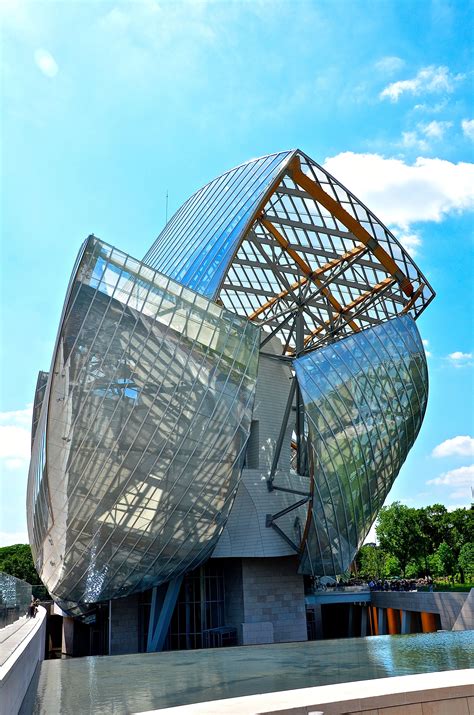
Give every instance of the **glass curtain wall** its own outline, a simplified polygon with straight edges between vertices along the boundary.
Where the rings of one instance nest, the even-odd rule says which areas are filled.
[[[165,582],[198,565],[208,556],[224,526],[240,476],[250,425],[258,362],[259,328],[93,237],[85,248],[70,294],[59,335],[53,367],[38,425],[33,451],[28,498],[33,519],[30,537],[37,566],[49,591],[67,608],[125,595]]]
[[[421,426],[426,407],[428,392],[428,373],[423,345],[414,321],[407,315],[356,334],[295,360],[296,375],[302,392],[309,433],[309,445],[313,496],[305,532],[306,537],[301,564],[301,572],[335,576],[346,571],[369,530],[415,440]]]

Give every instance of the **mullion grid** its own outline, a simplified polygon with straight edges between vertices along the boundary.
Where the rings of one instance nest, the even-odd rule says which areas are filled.
[[[142,539],[143,538],[143,534],[142,537],[141,535],[136,543]],[[158,459],[159,457],[159,454],[157,458],[155,461],[155,464]],[[189,489],[191,485],[189,485],[188,489]],[[147,551],[148,551],[150,547],[148,547]],[[154,544],[154,541],[157,539],[154,539],[153,542]],[[226,337],[229,337],[229,333],[228,336]],[[189,463],[189,460],[191,457],[188,460]],[[177,479],[179,478],[178,476]],[[175,508],[176,510],[176,505]],[[136,549],[136,544],[135,547]],[[156,538],[158,538],[157,536]],[[242,335],[243,337],[243,334]]]
[[[159,554],[156,555],[152,563],[145,573],[141,578],[142,581],[150,569],[157,560],[172,538],[171,536],[170,539],[162,547]],[[185,492],[177,503],[175,505],[174,510],[175,512],[178,506],[184,498],[191,487],[194,486],[194,482],[190,482]],[[145,555],[155,543],[162,535],[158,534],[152,539],[152,543],[148,547],[145,552]],[[234,397],[228,411],[229,414],[231,414],[234,403],[237,398],[238,390],[235,391]],[[175,481],[178,481],[180,476],[185,470],[187,465],[192,457],[194,452],[188,457],[186,465],[182,469],[181,474],[177,477]],[[221,428],[215,438],[216,442],[220,436],[222,432],[224,423],[226,421],[221,421]],[[209,486],[212,476],[212,474],[202,488],[201,492]],[[227,374],[226,383],[228,382],[230,375],[232,371],[230,369]],[[214,444],[210,444],[208,448],[209,453],[213,448]],[[192,504],[186,515],[187,516],[193,507]],[[185,522],[185,517],[181,518],[181,523]],[[249,399],[253,399],[253,395],[249,395]],[[234,434],[240,430],[238,425],[236,431]],[[242,374],[242,379],[243,379],[247,373]],[[212,416],[213,415],[209,416],[209,421],[211,420]],[[225,339],[228,339],[229,335],[228,333]],[[217,409],[217,405],[216,405],[213,412]],[[238,462],[238,458],[237,456],[236,462]],[[138,541],[140,541],[142,537],[140,537]],[[181,544],[177,549],[181,548]],[[242,448],[243,450],[245,445],[243,445]],[[243,332],[241,333],[242,337],[243,337]],[[194,447],[194,451],[197,449]],[[235,465],[234,462],[233,469]],[[207,542],[206,545],[207,548]]]

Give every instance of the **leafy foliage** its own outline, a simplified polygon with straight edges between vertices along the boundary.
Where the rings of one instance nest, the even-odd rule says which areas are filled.
[[[30,545],[25,544],[18,544],[5,547],[0,547],[0,571],[9,574],[25,581],[31,584],[40,584],[41,582],[33,562]]]
[[[411,560],[419,556],[422,550],[422,534],[417,516],[417,510],[406,506],[398,501],[389,506],[383,507],[379,515],[376,532],[381,548],[394,556],[398,560],[403,576],[405,576],[407,565]]]
[[[458,566],[462,572],[470,577],[474,574],[474,542],[468,542],[462,546],[458,560]]]
[[[417,509],[396,502],[382,509],[377,522],[376,529],[379,545],[363,545],[356,558],[358,571],[361,576],[382,579],[400,575],[411,578],[429,575],[436,577],[449,576],[453,582],[458,573],[462,583],[474,573],[474,509],[457,509],[449,513],[445,506],[438,504]]]

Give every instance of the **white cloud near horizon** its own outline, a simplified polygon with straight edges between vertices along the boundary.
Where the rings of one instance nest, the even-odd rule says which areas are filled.
[[[326,159],[323,166],[344,184],[351,187],[357,197],[367,204],[384,223],[396,228],[400,234],[400,240],[416,250],[421,244],[421,238],[410,228],[412,223],[429,221],[440,222],[450,214],[463,212],[474,208],[474,164],[466,162],[454,163],[443,159],[418,157],[412,165],[399,158],[387,158],[377,153],[358,153],[347,151]]]
[[[466,119],[462,120],[461,125],[464,136],[474,141],[474,119]]]
[[[9,546],[19,544],[28,544],[29,540],[28,533],[25,531],[10,532],[0,531],[0,547]]]
[[[474,456],[474,438],[467,435],[461,435],[445,440],[434,448],[431,456],[439,458],[454,456]]]
[[[400,97],[404,94],[420,95],[426,93],[449,93],[453,92],[456,84],[464,79],[465,75],[460,73],[456,74],[451,73],[448,67],[430,65],[419,70],[415,77],[405,80],[401,80],[391,83],[385,87],[379,95],[380,99],[388,98],[391,102],[397,102]]]
[[[447,486],[455,489],[455,491],[450,494],[450,498],[470,498],[472,487],[474,483],[474,464],[461,467],[449,471],[442,474],[437,478],[427,481],[427,484],[431,485]]]
[[[31,449],[31,429],[32,405],[28,405],[25,409],[12,411],[0,412],[0,459],[7,469],[17,469],[26,465],[30,459]]]
[[[54,58],[51,53],[44,49],[39,49],[35,51],[34,58],[35,62],[38,67],[43,74],[48,77],[52,78],[56,76],[59,70],[59,68]]]

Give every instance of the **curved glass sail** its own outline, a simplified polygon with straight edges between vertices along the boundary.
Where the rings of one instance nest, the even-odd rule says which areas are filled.
[[[414,321],[408,316],[402,316],[344,339],[295,360],[294,364],[303,399],[307,421],[313,497],[308,515],[300,569],[304,573],[335,575],[343,573],[347,569],[366,536],[417,436],[425,413],[428,393],[428,374],[423,345]]]
[[[252,160],[221,175],[191,196],[173,216],[143,259],[148,265],[210,298],[214,298],[234,254],[254,217],[255,212],[275,179],[280,175],[294,152],[286,151]]]
[[[30,539],[38,571],[51,594],[68,608],[121,596],[163,583],[200,564],[209,555],[223,528],[237,488],[250,427],[258,360],[259,328],[93,237],[87,243],[69,293],[34,441],[28,492]]]

